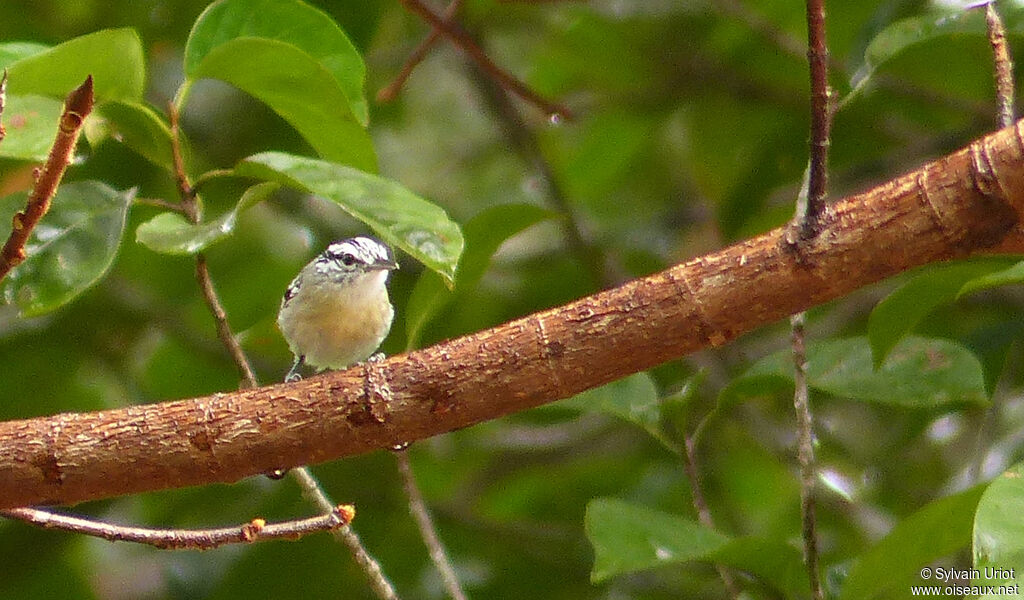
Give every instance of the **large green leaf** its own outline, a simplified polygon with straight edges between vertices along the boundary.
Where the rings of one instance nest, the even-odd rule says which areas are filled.
[[[835,396],[870,402],[920,408],[967,404],[986,404],[987,400],[981,364],[973,354],[961,345],[945,340],[910,336],[898,344],[884,364],[877,370],[872,368],[871,352],[866,338],[862,337],[826,341],[810,344],[807,351],[808,363],[807,367],[808,385],[812,388]],[[782,378],[792,387],[792,357],[790,351],[782,351],[760,360],[741,377],[733,381],[720,395],[720,404],[735,402],[745,395],[757,395],[756,386],[749,385],[746,380],[753,378],[762,383],[770,382],[775,389]]]
[[[162,213],[140,225],[136,231],[136,241],[157,252],[174,255],[193,255],[234,232],[240,214],[251,207],[266,199],[279,188],[279,184],[272,182],[265,182],[253,186],[246,190],[234,208],[218,218],[197,224],[189,223],[181,214],[173,212]]]
[[[3,121],[7,134],[0,145],[0,156],[21,160],[42,161],[46,158],[57,131],[58,120],[62,109],[62,103],[55,99],[43,96],[21,96],[12,94],[8,96],[3,115]]]
[[[265,103],[295,128],[323,158],[369,171],[376,171],[376,157],[370,137],[348,107],[348,100],[332,74],[311,56],[293,45],[277,40],[250,37],[234,39],[215,46],[189,74],[190,80],[213,78],[228,82]]]
[[[1024,512],[1024,461],[1014,465],[991,483],[987,488],[979,501],[974,519],[973,542],[974,566],[983,572],[987,569],[1014,570],[1011,583],[1024,583],[1024,525],[1020,517]],[[998,573],[996,577],[982,578],[977,582],[986,585],[998,585],[1006,573]]]
[[[891,349],[926,316],[937,307],[953,302],[967,283],[985,275],[1001,271],[1015,263],[1014,259],[1003,257],[987,257],[958,262],[936,265],[925,270],[884,298],[874,309],[869,317],[868,334],[872,349],[873,363],[876,368],[883,363]]]
[[[170,128],[157,112],[145,104],[132,102],[109,101],[99,105],[97,112],[101,119],[90,119],[85,132],[93,144],[108,137],[124,144],[151,162],[170,171],[173,170]]]
[[[486,209],[468,221],[463,229],[465,240],[465,251],[461,257],[454,291],[448,288],[441,276],[432,271],[423,272],[410,295],[405,312],[407,344],[410,349],[418,347],[424,326],[458,295],[473,289],[483,276],[495,251],[509,238],[544,219],[555,217],[557,213],[532,205],[522,204],[500,205]]]
[[[134,190],[119,192],[98,181],[68,183],[60,187],[49,211],[33,231],[26,248],[27,258],[0,283],[4,301],[18,305],[22,316],[35,316],[49,312],[69,302],[94,284],[106,273],[113,261],[122,238],[127,212],[134,195]],[[28,194],[20,193],[0,199],[0,219],[9,224],[14,213],[24,208]]]
[[[321,197],[334,202],[355,218],[365,223],[385,241],[401,249],[449,281],[454,281],[455,270],[464,245],[463,235],[458,225],[450,219],[442,208],[418,196],[396,182],[345,166],[321,160],[275,152],[267,152],[248,157],[235,167],[236,174],[277,182]]]
[[[145,82],[145,62],[140,38],[133,28],[104,30],[72,39],[52,48],[20,59],[9,65],[9,92],[14,95],[36,94],[63,98],[68,92],[82,84],[88,74],[93,76],[94,92],[98,100],[113,100],[136,101],[141,99]]]
[[[791,598],[801,596],[807,588],[800,552],[785,543],[757,538],[730,538],[689,519],[610,498],[597,498],[588,503],[585,519],[586,534],[594,549],[595,559],[590,580],[597,583],[616,576],[652,568],[694,561],[714,562],[754,574]]]
[[[880,541],[870,549],[860,554],[843,584],[840,599],[845,600],[866,600],[884,595],[902,595],[912,584],[929,582],[920,580],[921,567],[968,546],[976,507],[986,487],[978,486],[963,492],[933,501],[899,523]]]
[[[210,5],[198,18],[191,32],[185,48],[184,66],[186,77],[196,78],[203,60],[218,46],[237,38],[247,37],[273,39],[293,45],[313,58],[329,72],[348,99],[349,106],[359,122],[365,126],[368,120],[368,111],[363,89],[365,74],[365,66],[359,53],[340,27],[327,15],[316,8],[297,0],[221,0]]]

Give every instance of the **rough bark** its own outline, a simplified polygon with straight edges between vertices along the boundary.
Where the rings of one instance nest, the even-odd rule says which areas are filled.
[[[578,301],[411,353],[298,382],[158,404],[0,423],[0,508],[37,504],[64,504],[162,488],[235,481],[249,475],[396,446],[557,400],[708,346],[721,346],[743,333],[916,266],[980,252],[1024,252],[1024,125],[1020,122],[962,150],[865,193],[835,202],[820,217],[820,235],[796,247],[784,242],[782,228]]]

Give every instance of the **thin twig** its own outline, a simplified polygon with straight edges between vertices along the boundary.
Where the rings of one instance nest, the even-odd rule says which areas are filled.
[[[445,35],[483,69],[487,73],[504,87],[524,100],[537,106],[547,115],[553,118],[572,119],[572,112],[567,108],[544,98],[524,83],[508,73],[494,63],[466,31],[455,23],[444,19],[433,12],[419,0],[400,0],[404,5]]]
[[[715,529],[715,524],[703,492],[698,470],[694,441],[691,436],[683,434],[683,451],[682,455],[684,470],[690,485],[692,502],[702,525],[709,529]],[[740,591],[731,572],[723,564],[716,563],[715,567],[730,597],[735,599],[740,597]]]
[[[1003,22],[996,9],[994,2],[989,2],[986,6],[986,18],[989,41],[993,51],[994,65],[994,71],[999,112],[1000,127],[1008,127],[1015,122],[1014,98],[1015,88],[1013,73],[1013,64]]]
[[[798,458],[800,466],[802,535],[804,548],[804,556],[812,597],[816,600],[822,600],[823,594],[818,569],[819,558],[817,544],[815,504],[816,470],[813,441],[813,421],[809,405],[809,395],[806,372],[805,329],[805,313],[801,312],[791,317],[793,358],[794,362],[794,407],[797,418],[798,434]]]
[[[25,245],[33,229],[47,212],[65,171],[72,159],[75,147],[83,122],[93,108],[93,80],[90,74],[81,86],[69,93],[65,100],[63,112],[59,120],[56,138],[45,163],[38,174],[24,210],[16,213],[12,220],[12,230],[10,236],[0,251],[0,281],[14,268],[26,259]]]
[[[624,273],[612,272],[608,259],[600,248],[588,241],[582,221],[567,197],[563,188],[555,175],[554,170],[542,151],[536,137],[502,87],[498,85],[478,67],[470,64],[470,72],[485,101],[498,119],[503,131],[523,160],[535,169],[543,181],[548,203],[564,217],[559,220],[563,235],[571,252],[588,270],[595,281],[603,287],[609,287],[626,277]]]
[[[444,584],[450,596],[455,600],[466,600],[466,596],[437,532],[415,478],[406,449],[392,452],[396,459],[404,490],[409,500],[410,511],[417,524],[430,556],[442,578]]]
[[[829,105],[828,66],[828,56],[825,33],[825,19],[824,0],[807,0],[808,42],[807,58],[809,62],[810,80],[811,117],[810,134],[810,161],[808,190],[807,211],[800,224],[801,239],[809,239],[815,236],[819,227],[820,217],[825,208],[825,201],[827,190],[827,163],[831,121],[831,113]]]
[[[195,257],[195,269],[196,279],[208,307],[214,319],[218,336],[236,364],[241,376],[240,388],[244,389],[258,387],[258,382],[248,359],[230,328],[225,311],[215,290],[204,253],[197,253]],[[194,224],[199,223],[201,216],[195,191],[189,182],[181,151],[179,121],[177,110],[172,103],[169,107],[172,154],[175,177],[179,192],[181,207],[187,218]]]
[[[443,33],[436,27],[432,27],[431,31],[411,53],[405,62],[400,72],[390,84],[378,91],[376,98],[378,102],[383,103],[389,102],[395,99],[414,69],[426,56],[429,50]],[[443,14],[443,19],[449,21],[455,16],[461,7],[462,0],[452,0]]]
[[[3,71],[2,77],[0,77],[0,142],[4,139],[6,132],[2,122],[2,117],[6,102],[6,96],[8,76],[8,72],[6,68]]]
[[[340,505],[319,516],[269,524],[259,517],[247,523],[230,527],[207,529],[160,529],[123,526],[31,508],[19,508],[0,511],[0,515],[47,529],[54,529],[97,537],[111,541],[125,541],[149,545],[162,549],[179,550],[183,549],[204,550],[230,544],[248,543],[276,539],[296,540],[308,534],[324,531],[335,531],[341,527],[347,527],[356,513],[351,505]]]
[[[372,590],[382,600],[398,600],[398,596],[390,582],[386,578],[379,564],[368,552],[357,535],[350,526],[346,525],[332,531],[335,538],[347,547],[358,565],[367,578]],[[310,502],[325,512],[332,510],[332,503],[307,467],[298,467],[288,472],[296,481],[302,490],[302,494]]]

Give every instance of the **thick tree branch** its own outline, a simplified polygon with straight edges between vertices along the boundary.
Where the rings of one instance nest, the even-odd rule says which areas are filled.
[[[56,137],[47,159],[37,176],[25,210],[17,212],[13,217],[11,234],[0,252],[0,281],[4,278],[11,270],[26,259],[25,245],[33,229],[48,211],[52,200],[67,167],[71,162],[83,122],[93,108],[93,80],[90,74],[81,86],[71,91],[65,99],[64,108],[59,120]],[[5,92],[6,76],[5,70],[4,87]]]
[[[1024,121],[868,192],[831,203],[822,215],[819,235],[801,245],[799,255],[791,250],[781,228],[618,287],[484,331],[382,361],[295,382],[192,399],[88,413],[74,413],[0,423],[0,509],[39,504],[65,504],[150,490],[236,480],[250,475],[387,448],[447,432],[560,399],[706,347],[722,345],[748,331],[916,266],[982,252],[1024,252]]]

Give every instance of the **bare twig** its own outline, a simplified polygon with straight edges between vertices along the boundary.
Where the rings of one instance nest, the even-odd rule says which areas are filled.
[[[993,51],[995,77],[1000,127],[1006,127],[1012,125],[1015,120],[1014,98],[1015,88],[1013,73],[1013,65],[1004,25],[995,7],[995,2],[989,2],[986,6],[986,18],[989,41]]]
[[[826,41],[824,0],[807,0],[808,46],[807,54],[810,77],[810,139],[808,165],[797,201],[795,222],[789,232],[797,231],[796,239],[788,238],[798,252],[819,233],[826,208],[828,151],[832,111],[829,105],[828,56]],[[802,532],[804,556],[812,599],[820,600],[824,597],[820,579],[815,508],[816,469],[813,440],[813,419],[809,404],[809,394],[806,371],[805,313],[801,312],[791,316],[791,339],[794,368],[794,410],[796,415],[798,435],[798,460],[800,467]]]
[[[466,600],[466,596],[440,539],[419,488],[414,475],[407,452],[404,448],[393,452],[396,459],[404,490],[409,500],[410,511],[417,524],[430,556],[442,578],[444,584],[450,596],[455,600]]]
[[[225,311],[214,288],[204,253],[196,253],[195,266],[196,279],[208,307],[214,319],[218,336],[236,364],[242,378],[240,387],[244,389],[257,387],[258,382],[248,359],[230,328]],[[187,218],[194,224],[199,222],[201,217],[195,191],[190,183],[185,169],[181,151],[179,121],[177,109],[172,103],[169,108],[172,154],[176,182],[179,190],[181,207]]]
[[[817,234],[821,215],[824,210],[827,191],[827,163],[831,121],[831,111],[829,106],[828,57],[825,34],[825,21],[824,0],[807,0],[808,40],[808,49],[807,54],[810,70],[811,100],[810,153],[807,210],[800,223],[800,239],[809,239]]]
[[[683,448],[682,457],[684,469],[690,485],[692,502],[701,524],[710,529],[715,529],[714,521],[704,496],[697,465],[697,460],[694,441],[693,437],[683,433]],[[735,599],[740,597],[740,591],[731,572],[723,564],[716,563],[715,567],[730,597]]]
[[[350,526],[346,525],[333,530],[334,537],[348,548],[354,559],[367,578],[372,590],[382,600],[399,600],[395,590],[385,576],[379,564],[368,552],[357,535]],[[289,472],[299,485],[305,498],[325,512],[332,510],[332,503],[306,466],[293,469]]]
[[[47,159],[37,176],[25,210],[17,212],[12,219],[12,232],[0,252],[0,281],[14,268],[26,259],[25,245],[33,229],[47,212],[65,171],[72,159],[75,147],[83,122],[93,108],[93,80],[90,74],[81,86],[70,92],[65,100],[64,109],[59,121],[57,134]]]
[[[111,541],[126,541],[149,545],[162,549],[178,550],[183,549],[204,550],[230,544],[248,543],[276,539],[296,540],[306,535],[322,531],[335,531],[341,527],[347,527],[356,513],[351,505],[340,505],[319,516],[277,523],[268,523],[258,517],[247,523],[231,527],[189,530],[185,529],[157,529],[115,525],[96,520],[59,514],[35,508],[19,508],[0,511],[0,515],[47,529],[54,529],[97,537]]]
[[[818,572],[818,557],[815,504],[816,471],[813,441],[813,421],[809,406],[809,394],[806,376],[805,330],[805,313],[801,312],[791,317],[793,358],[794,362],[794,407],[797,418],[798,434],[798,458],[800,465],[802,533],[804,548],[804,555],[812,596],[817,600],[823,599],[823,593]]]
[[[607,258],[600,248],[588,241],[582,221],[566,195],[549,162],[545,157],[535,136],[503,88],[486,75],[480,68],[470,65],[470,72],[486,103],[497,118],[502,130],[524,161],[535,169],[543,181],[548,203],[564,217],[560,222],[563,236],[570,251],[588,270],[597,284],[607,287],[624,278],[623,273],[611,273]]]
[[[417,47],[410,54],[399,73],[389,85],[379,91],[376,97],[378,102],[385,103],[394,100],[415,68],[425,57],[428,51],[441,36],[442,32],[436,27],[432,27],[431,31]],[[456,15],[462,4],[462,0],[452,0],[443,15],[443,20],[448,21]]]
[[[508,73],[493,62],[467,32],[456,24],[437,15],[419,0],[400,0],[408,9],[418,15],[446,36],[486,72],[503,86],[524,100],[537,106],[548,116],[566,119],[572,119],[572,112],[567,108],[544,98],[524,83]]]

